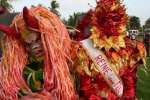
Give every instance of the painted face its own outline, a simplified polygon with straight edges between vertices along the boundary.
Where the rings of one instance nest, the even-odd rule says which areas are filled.
[[[117,0],[101,0],[97,2],[97,5],[95,11],[95,15],[94,13],[93,18],[94,22],[93,20],[94,25],[96,25],[96,27],[100,30],[102,34],[99,35],[104,36],[106,35],[107,37],[112,36],[117,36],[121,34],[121,31],[120,31],[122,27],[126,27],[124,26],[126,25],[128,20],[128,16],[127,16],[125,7]]]
[[[26,44],[27,52],[28,50],[29,55],[36,57],[34,58],[39,58],[43,56],[43,50],[41,41],[40,37],[40,33],[39,33],[32,31],[30,32],[32,33],[30,33],[25,37],[23,39]]]
[[[114,13],[109,13],[106,15],[101,17],[100,20],[101,26],[105,28],[105,27],[112,26],[110,28],[114,26],[117,27],[115,26],[119,26],[121,18],[120,16]]]
[[[122,16],[120,16],[116,13],[110,13],[106,14],[102,16],[98,19],[98,24],[99,24],[101,28],[103,28],[104,35],[105,34],[109,36],[112,35],[118,35],[119,34],[118,31],[119,26],[120,28],[121,17]]]
[[[23,38],[26,43],[30,44],[38,39],[38,34],[34,32],[31,33],[27,35],[27,36]]]

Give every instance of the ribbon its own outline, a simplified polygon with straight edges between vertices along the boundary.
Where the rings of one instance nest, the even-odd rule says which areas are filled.
[[[107,58],[102,51],[98,49],[93,47],[93,44],[91,40],[90,39],[86,39],[81,41],[80,41],[82,46],[85,50],[88,56],[89,56],[96,66],[96,67],[102,75],[107,83],[112,89],[116,94],[117,95],[120,97],[123,95],[123,84],[119,76],[114,72],[109,63],[107,59]]]

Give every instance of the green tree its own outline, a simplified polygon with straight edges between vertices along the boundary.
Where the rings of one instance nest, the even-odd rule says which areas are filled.
[[[51,7],[49,7],[50,10],[57,15],[60,16],[60,14],[58,10],[59,6],[59,4],[56,0],[52,0],[51,5]]]
[[[84,15],[84,13],[76,12],[78,13],[72,13],[74,14],[69,16],[68,20],[64,19],[63,18],[63,22],[66,26],[69,32],[70,37],[73,38],[75,36],[76,32],[76,31],[80,31],[76,29],[76,27],[78,23],[80,20],[80,18],[81,20]]]
[[[145,21],[144,28],[145,33],[146,32],[150,32],[150,18],[149,18]]]
[[[141,30],[141,26],[139,17],[134,16],[130,16],[132,17],[129,17],[129,22],[127,28],[130,29],[134,29]]]
[[[12,5],[10,4],[9,0],[0,0],[0,14],[4,14],[3,13],[12,9]]]
[[[71,27],[75,28],[79,21],[84,15],[84,13],[78,12],[77,13],[73,13],[73,15],[70,15],[67,21],[65,21],[65,25],[69,26],[67,27]]]

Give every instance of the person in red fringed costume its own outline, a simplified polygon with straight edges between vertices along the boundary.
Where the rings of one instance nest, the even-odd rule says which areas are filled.
[[[2,51],[3,49],[2,61],[0,64],[0,100],[76,100],[76,96],[72,80],[71,81],[68,65],[67,63],[70,58],[70,44],[71,44],[68,32],[64,25],[59,18],[59,17],[54,14],[47,9],[43,7],[34,7],[30,9],[24,7],[23,12],[18,14],[14,19],[11,25],[7,26],[0,23],[0,31],[4,33],[2,40]]]
[[[90,10],[81,20],[76,28],[81,32],[77,32],[76,37],[75,35],[75,40],[79,41],[88,38],[92,41],[93,45],[93,47],[103,52],[105,55],[110,65],[110,66],[123,83],[123,94],[121,97],[117,96],[117,95],[107,83],[105,79],[101,73],[101,71],[97,70],[97,68],[95,64],[89,56],[85,49],[79,44],[78,43],[74,45],[73,46],[72,58],[74,62],[72,69],[73,70],[73,74],[79,95],[80,99],[83,100],[117,100],[134,100],[136,97],[135,93],[136,73],[138,64],[144,63],[145,65],[146,53],[145,49],[144,44],[138,41],[129,39],[130,38],[126,36],[126,26],[128,19],[128,15],[126,14],[126,10],[124,6],[119,0],[99,0],[101,1],[97,1],[97,5],[95,9],[96,10]]]

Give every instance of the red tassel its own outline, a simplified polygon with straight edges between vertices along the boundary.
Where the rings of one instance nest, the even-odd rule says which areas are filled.
[[[16,38],[20,38],[20,34],[17,32],[16,31],[13,27],[10,27],[6,25],[0,24],[0,31],[8,35],[9,36],[15,37]]]
[[[38,20],[33,16],[31,16],[27,7],[24,7],[23,10],[23,18],[26,24],[30,27],[35,29],[39,29]]]

